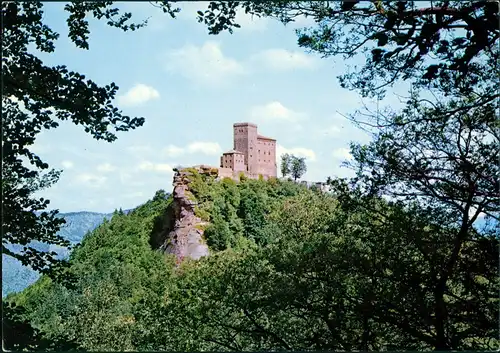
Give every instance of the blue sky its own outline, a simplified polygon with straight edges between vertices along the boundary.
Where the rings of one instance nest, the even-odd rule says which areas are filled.
[[[63,64],[102,85],[114,82],[120,87],[116,103],[127,115],[146,117],[145,126],[133,131],[119,133],[117,142],[109,143],[96,141],[79,126],[63,122],[58,129],[42,132],[33,148],[50,166],[63,170],[60,182],[40,194],[50,199],[52,207],[64,212],[85,210],[99,212],[109,212],[117,208],[130,209],[150,199],[158,189],[172,190],[173,166],[200,164],[218,165],[220,153],[232,148],[232,123],[248,121],[258,124],[260,133],[278,139],[278,155],[287,152],[306,157],[308,172],[303,179],[322,182],[329,176],[348,176],[350,171],[340,166],[342,161],[349,157],[348,146],[350,140],[368,142],[369,138],[341,116],[360,108],[361,99],[356,93],[341,89],[336,77],[348,68],[340,58],[321,59],[317,54],[308,54],[298,47],[294,29],[313,24],[305,19],[287,27],[270,19],[253,19],[243,14],[237,15],[242,28],[232,34],[208,35],[205,26],[196,22],[196,11],[207,4],[184,3],[179,5],[183,10],[177,19],[172,19],[147,2],[143,3],[121,3],[119,7],[131,11],[137,21],[150,17],[149,26],[134,32],[125,32],[105,26],[104,22],[91,21],[90,51],[78,49],[68,40],[63,3],[44,3],[46,24],[61,34],[55,53],[39,55],[47,65]],[[389,95],[387,102],[394,104],[396,97]]]

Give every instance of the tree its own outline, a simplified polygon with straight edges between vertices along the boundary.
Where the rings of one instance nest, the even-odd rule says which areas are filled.
[[[294,179],[294,181],[298,181],[296,180],[299,179],[307,172],[307,168],[304,157],[299,157],[291,155],[291,168],[290,166],[291,172],[290,170],[291,175]]]
[[[75,341],[70,340],[66,337],[58,337],[54,339],[47,339],[39,330],[34,329],[25,317],[26,311],[24,307],[8,302],[2,302],[2,346],[3,350],[14,351],[38,350],[51,351],[71,351],[78,350],[78,346]]]
[[[57,217],[57,211],[45,212],[50,201],[36,198],[33,194],[57,181],[60,172],[52,171],[41,174],[50,167],[29,149],[42,130],[57,128],[59,120],[69,120],[81,126],[96,139],[111,142],[117,138],[115,132],[134,129],[144,124],[144,117],[132,118],[124,114],[112,104],[118,88],[114,83],[101,87],[81,74],[71,71],[64,65],[52,67],[46,65],[27,48],[34,44],[36,49],[45,53],[55,52],[55,41],[60,35],[43,23],[43,4],[39,2],[22,2],[4,1],[2,5],[2,167],[3,174],[2,191],[2,247],[3,253],[14,257],[38,271],[47,272],[56,261],[52,254],[37,251],[30,243],[34,240],[61,245],[68,245],[56,233],[64,222]],[[130,23],[131,13],[123,13],[112,7],[112,1],[89,3],[73,3],[65,5],[64,9],[68,12],[69,37],[78,48],[88,49],[89,30],[87,16],[106,20],[108,25],[127,31],[143,27],[146,23]],[[162,2],[161,7],[173,17],[178,10],[170,7],[169,3]],[[22,251],[11,251],[13,243],[23,246]]]
[[[283,178],[290,174],[291,170],[291,161],[292,161],[291,157],[288,153],[284,153],[286,154],[281,155],[281,161],[280,170]]]
[[[178,341],[178,350],[218,350],[222,348],[233,350],[390,350],[394,348],[408,350],[427,350],[443,347],[441,342],[447,342],[448,349],[460,350],[477,349],[491,349],[498,344],[495,321],[498,316],[497,280],[492,280],[497,268],[499,239],[475,237],[467,243],[458,261],[459,270],[449,277],[446,292],[446,308],[445,337],[440,337],[439,306],[435,305],[435,274],[444,266],[451,252],[447,242],[454,238],[455,228],[443,222],[443,218],[420,209],[386,201],[378,197],[363,195],[362,190],[350,191],[345,183],[336,186],[336,198],[322,194],[302,194],[288,199],[271,215],[270,220],[278,225],[276,241],[267,246],[243,253],[228,252],[211,257],[180,277],[174,291],[170,293],[171,304],[158,309],[151,319],[159,328],[155,336],[159,342]],[[172,319],[173,314],[178,324],[171,333],[161,328]]]
[[[401,79],[411,82],[414,89],[435,89],[450,96],[474,93],[476,100],[470,104],[487,103],[495,100],[499,93],[495,89],[499,50],[497,42],[500,37],[500,30],[498,26],[498,4],[488,1],[438,1],[431,3],[408,1],[355,1],[333,2],[301,1],[278,1],[260,2],[243,1],[223,5],[219,2],[211,2],[206,11],[198,13],[198,20],[207,26],[212,35],[235,26],[236,9],[240,8],[250,15],[275,18],[286,24],[300,17],[309,17],[314,19],[317,25],[298,31],[298,44],[307,50],[314,51],[326,57],[339,55],[348,60],[359,54],[365,54],[366,62],[364,67],[341,76],[340,81],[344,87],[358,90],[363,96],[376,96],[383,93],[384,89]]]
[[[496,106],[491,103],[471,109],[466,108],[468,102],[454,101],[427,106],[420,103],[418,97],[413,97],[412,104],[401,112],[377,117],[381,124],[376,130],[373,142],[365,146],[353,143],[351,147],[355,161],[347,163],[359,172],[355,182],[360,182],[372,193],[380,193],[409,201],[417,200],[428,207],[437,206],[454,214],[449,220],[463,226],[464,233],[482,213],[499,220],[498,210],[500,185],[497,177],[500,172],[500,168],[496,162],[500,152]]]
[[[418,204],[420,210],[432,215],[447,227],[446,237],[434,240],[444,245],[442,262],[435,264],[426,285],[433,288],[433,304],[435,315],[436,349],[451,349],[459,334],[450,338],[449,325],[451,305],[447,298],[453,290],[449,280],[462,274],[474,282],[470,274],[477,265],[467,250],[473,242],[479,241],[493,244],[498,235],[491,238],[484,234],[479,236],[473,226],[481,214],[499,220],[499,182],[497,177],[500,171],[497,161],[500,152],[497,127],[498,118],[493,103],[471,109],[460,101],[438,104],[433,107],[422,106],[415,97],[414,103],[398,114],[394,113],[378,120],[384,120],[383,127],[378,128],[373,142],[365,146],[353,143],[352,148],[354,160],[350,165],[357,170],[358,176],[352,181],[364,187],[367,193],[385,195],[401,200],[406,204]],[[476,306],[483,317],[489,317],[485,309],[480,307],[478,302],[485,299],[480,291],[488,291],[486,284],[483,289],[454,295],[466,302],[469,307]],[[487,278],[487,283],[495,283],[498,276],[485,269],[475,275]],[[424,257],[437,256],[422,244],[419,250]],[[494,327],[491,317],[481,322],[478,327]]]
[[[394,296],[390,302],[395,317],[381,301],[371,309],[381,310],[377,319],[381,323],[394,324],[398,321],[408,339],[419,340],[439,350],[470,346],[471,337],[491,337],[497,310],[481,305],[481,301],[494,302],[493,288],[498,287],[498,274],[489,267],[481,267],[472,254],[482,247],[492,249],[498,246],[498,234],[477,233],[472,225],[482,213],[498,220],[499,202],[498,163],[499,143],[497,104],[499,96],[497,86],[499,50],[498,4],[487,1],[444,1],[428,3],[386,1],[329,3],[325,2],[289,2],[276,1],[254,4],[247,2],[238,4],[248,13],[277,18],[286,24],[298,16],[312,16],[318,25],[298,32],[299,46],[327,57],[341,55],[347,60],[358,54],[366,54],[365,66],[340,77],[341,86],[358,91],[364,97],[382,97],[386,88],[399,81],[405,81],[412,87],[405,108],[399,112],[356,113],[351,116],[352,121],[373,133],[374,141],[366,146],[352,144],[354,162],[350,164],[358,173],[352,184],[362,189],[367,196],[389,196],[433,226],[416,234],[411,229],[412,222],[391,219],[397,232],[408,235],[418,245],[414,250],[428,265],[428,275],[425,279],[418,274],[417,265],[405,275],[429,290],[421,296],[420,302],[396,304],[405,297],[402,293],[410,293],[403,277],[394,282],[385,294]],[[220,22],[228,23],[217,16],[223,9],[212,3],[208,11],[199,16],[214,34],[221,30]],[[413,331],[423,317],[429,317],[431,336]],[[477,328],[460,329],[467,320],[476,322]],[[489,264],[494,264],[495,252],[486,250]],[[381,233],[380,242],[390,242],[389,234]],[[377,210],[366,204],[367,214],[378,214]],[[408,306],[418,311],[418,319],[406,310]],[[361,269],[367,276],[372,268],[368,265]],[[403,268],[394,267],[391,271],[406,272]],[[478,284],[478,277],[484,278],[484,283]],[[430,243],[440,250],[430,250]],[[470,314],[473,306],[478,316]],[[429,220],[429,214],[440,223]],[[235,18],[229,15],[229,24]]]
[[[58,180],[60,171],[53,170],[42,175],[36,170],[30,170],[17,155],[21,152],[32,163],[41,168],[49,167],[34,154],[27,150],[23,150],[24,144],[15,145],[25,135],[25,143],[30,144],[35,139],[30,137],[30,130],[17,121],[22,122],[24,116],[22,112],[16,112],[12,99],[3,99],[2,114],[2,130],[3,134],[2,147],[2,231],[3,235],[2,244],[2,252],[19,260],[24,265],[29,265],[42,273],[48,271],[49,265],[54,264],[53,254],[42,252],[33,247],[27,247],[33,241],[44,241],[63,246],[69,246],[68,242],[54,235],[65,221],[57,216],[57,211],[36,213],[47,208],[48,200],[32,198],[34,193],[50,186]],[[26,246],[22,255],[11,245]]]

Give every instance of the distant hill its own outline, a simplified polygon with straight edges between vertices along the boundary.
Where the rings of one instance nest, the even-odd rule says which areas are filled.
[[[73,244],[79,243],[87,232],[91,231],[103,222],[104,218],[111,219],[112,213],[99,213],[82,211],[82,212],[61,213],[60,216],[66,219],[66,223],[59,232],[59,235],[68,240]],[[6,255],[2,255],[2,298],[12,292],[19,292],[33,283],[39,278],[39,274],[30,267],[23,266],[18,260]],[[63,258],[68,256],[68,249],[57,246],[38,242],[32,244],[37,250],[52,251],[58,252],[58,257]],[[18,247],[12,245],[10,248],[14,250]],[[131,210],[128,210],[124,213],[127,213]]]

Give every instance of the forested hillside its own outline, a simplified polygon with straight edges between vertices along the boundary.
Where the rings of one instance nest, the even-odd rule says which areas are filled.
[[[43,1],[2,1],[2,252],[43,275],[23,292],[8,295],[2,302],[3,349],[53,351],[274,351],[278,350],[379,351],[397,350],[422,351],[498,350],[499,290],[500,155],[498,70],[500,33],[498,3],[491,1],[232,1],[195,2],[187,12],[209,33],[205,37],[187,22],[170,20],[180,15],[177,1],[147,2],[165,16],[140,37],[132,33],[147,26],[149,17],[137,7],[124,8],[116,2],[70,2],[50,11]],[[275,125],[276,160],[288,161],[287,152],[308,156],[316,180],[328,178],[329,194],[286,180],[221,180],[218,168],[175,168],[173,196],[160,189],[151,200],[128,212],[119,211],[86,236],[65,259],[52,250],[72,244],[59,233],[65,223],[58,212],[63,204],[124,205],[171,183],[164,178],[178,162],[191,166],[218,154],[224,136],[216,131],[233,123],[237,116]],[[287,34],[272,28],[236,34],[252,26],[252,17],[295,28],[295,50],[287,42]],[[112,144],[126,131],[130,136],[109,148],[85,143],[84,136]],[[292,158],[301,173],[291,173],[295,181],[307,170],[304,160]],[[347,179],[338,179],[341,158],[352,174]],[[107,31],[112,28],[128,33],[126,38]],[[260,152],[258,145],[249,147],[254,159]],[[281,175],[291,174],[286,162]]]
[[[433,293],[433,273],[449,255],[447,244],[454,230],[444,226],[434,216],[418,209],[349,191],[342,181],[330,181],[335,193],[326,194],[286,181],[243,180],[238,183],[228,179],[217,182],[213,178],[196,175],[193,192],[210,224],[204,233],[212,254],[197,261],[186,259],[177,267],[173,255],[165,255],[150,244],[162,229],[172,197],[159,190],[153,199],[128,214],[118,212],[87,236],[70,257],[69,274],[76,280],[73,284],[55,283],[46,276],[18,295],[8,296],[7,301],[26,311],[25,319],[49,342],[72,342],[72,347],[87,350],[222,350],[325,349],[347,350],[404,348],[409,349],[431,349],[435,344]],[[495,345],[498,304],[495,280],[499,247],[495,238],[471,230],[471,239],[465,246],[449,284],[446,300],[448,313],[447,330],[463,348],[487,348]]]

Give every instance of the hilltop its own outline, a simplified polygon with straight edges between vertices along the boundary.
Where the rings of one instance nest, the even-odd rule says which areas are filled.
[[[179,168],[174,177],[174,189],[171,195],[160,189],[152,199],[128,213],[116,212],[86,236],[70,255],[67,276],[74,281],[57,283],[45,276],[21,293],[7,296],[5,303],[15,303],[23,314],[17,315],[39,331],[40,342],[48,341],[57,349],[80,348],[87,350],[164,350],[173,351],[311,349],[362,349],[363,342],[358,339],[368,333],[378,350],[390,349],[391,345],[407,346],[415,339],[408,335],[409,326],[425,330],[419,314],[403,325],[391,319],[400,309],[432,315],[420,298],[433,294],[423,284],[428,282],[441,256],[446,256],[445,245],[449,233],[429,216],[373,196],[368,197],[349,190],[341,180],[331,181],[333,193],[324,193],[290,181],[274,179],[221,178],[215,168]],[[494,289],[494,239],[484,234],[467,244],[463,251],[479,255],[460,259],[460,265],[470,267],[488,292]],[[470,332],[464,344],[487,347],[491,343],[475,328],[478,323],[467,319],[454,323]],[[435,244],[429,259],[420,254],[415,234],[424,242]],[[450,279],[450,287],[456,295],[461,295],[462,278],[457,276]],[[481,302],[483,314],[490,315],[496,311],[496,301]],[[431,348],[432,344],[422,339],[418,344],[421,349]],[[460,303],[450,302],[450,310],[461,310]],[[7,322],[18,320],[9,315]]]

